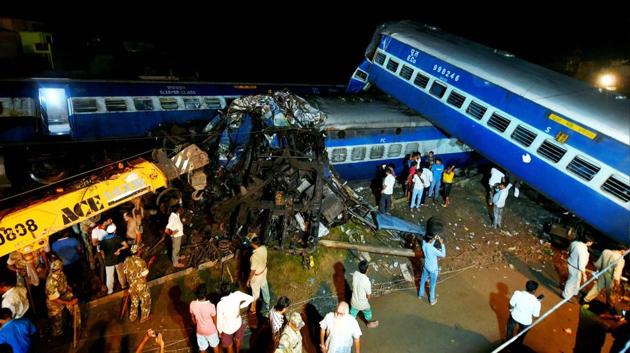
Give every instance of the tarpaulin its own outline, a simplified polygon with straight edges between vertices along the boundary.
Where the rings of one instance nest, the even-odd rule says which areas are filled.
[[[406,221],[400,218],[378,212],[377,211],[375,216],[376,220],[377,229],[400,231],[400,232],[411,233],[423,236],[425,232],[424,226]]]

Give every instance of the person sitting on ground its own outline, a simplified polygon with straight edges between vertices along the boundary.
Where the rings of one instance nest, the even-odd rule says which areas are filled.
[[[0,332],[0,344],[9,344],[15,353],[26,353],[30,352],[31,345],[33,337],[37,331],[35,325],[29,320],[27,318],[13,319],[13,312],[7,308],[0,308],[0,325],[2,325]]]
[[[367,328],[377,328],[380,323],[372,318],[372,313],[369,301],[372,295],[371,284],[370,280],[366,275],[369,268],[368,261],[362,260],[358,265],[359,271],[354,271],[352,279],[352,293],[350,313],[355,319],[360,311],[362,311],[367,322]]]
[[[278,300],[276,305],[271,309],[269,313],[269,317],[273,339],[275,344],[277,344],[281,334],[286,322],[285,314],[290,304],[290,299],[285,296],[281,296]]]

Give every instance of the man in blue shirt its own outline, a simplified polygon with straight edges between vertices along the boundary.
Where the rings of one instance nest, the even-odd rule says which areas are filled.
[[[32,322],[25,318],[16,319],[12,319],[12,313],[10,309],[6,308],[2,308],[0,311],[0,323],[2,327],[0,330],[0,344],[6,343],[6,344],[10,345],[14,353],[28,353],[30,350],[32,340],[32,336],[36,333],[36,328]]]
[[[431,168],[433,175],[433,179],[430,186],[429,185],[429,190],[428,197],[433,199],[434,205],[436,199],[439,195],[442,177],[444,170],[444,166],[441,159],[437,158],[435,162]]]
[[[67,276],[69,282],[72,287],[75,288],[81,283],[81,274],[82,270],[81,261],[82,246],[76,238],[68,236],[67,232],[63,237],[54,242],[51,247],[52,252],[61,260],[63,261],[64,267],[64,272]]]
[[[439,235],[442,228],[441,222],[436,219],[432,218],[427,222],[427,232],[425,238],[423,241],[422,248],[424,255],[424,263],[423,270],[419,286],[419,291],[418,295],[419,299],[423,299],[425,296],[425,284],[428,278],[430,281],[429,297],[431,305],[435,305],[437,302],[435,295],[435,288],[439,271],[438,262],[438,257],[445,257],[445,246]],[[436,245],[436,241],[439,241],[439,251]]]

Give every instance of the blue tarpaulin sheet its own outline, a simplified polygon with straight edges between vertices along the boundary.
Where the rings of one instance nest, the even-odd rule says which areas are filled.
[[[400,231],[401,232],[417,234],[422,236],[426,233],[423,225],[417,224],[403,220],[403,219],[389,215],[377,212],[375,217],[376,219],[377,229]]]

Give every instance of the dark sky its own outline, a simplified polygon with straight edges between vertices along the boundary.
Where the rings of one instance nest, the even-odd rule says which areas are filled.
[[[165,56],[164,67],[174,67],[176,71],[199,71],[203,79],[207,81],[345,83],[361,59],[365,49],[377,25],[385,21],[409,19],[436,25],[445,30],[489,46],[506,50],[535,63],[550,66],[579,50],[585,58],[630,57],[630,15],[620,7],[598,3],[596,10],[586,9],[569,15],[564,9],[553,10],[536,5],[520,8],[504,9],[502,13],[489,14],[488,9],[462,8],[454,3],[432,9],[412,8],[392,3],[371,13],[367,12],[373,6],[363,2],[364,11],[351,9],[341,10],[333,6],[316,3],[305,3],[275,7],[258,6],[254,8],[244,3],[228,9],[213,10],[212,3],[206,10],[200,5],[180,5],[170,2],[155,3],[150,12],[140,7],[133,10],[124,10],[113,5],[107,14],[89,10],[87,15],[42,13],[23,16],[46,21],[55,32],[57,44],[81,48],[87,38],[97,36],[109,44],[130,40],[152,41]],[[83,4],[88,9],[93,5]]]

